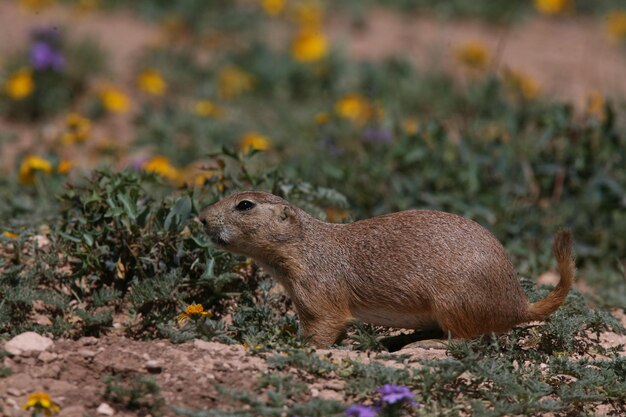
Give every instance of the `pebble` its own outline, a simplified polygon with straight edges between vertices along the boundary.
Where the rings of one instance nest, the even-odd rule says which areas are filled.
[[[38,359],[43,362],[46,363],[52,362],[58,358],[58,354],[46,351],[42,351],[38,356]]]
[[[83,337],[79,339],[79,343],[83,346],[89,346],[94,345],[98,343],[98,339],[97,338],[92,336],[87,336],[89,337]]]
[[[345,382],[340,380],[330,380],[325,383],[324,384],[324,388],[330,389],[331,390],[340,391],[344,389],[345,387]]]
[[[78,352],[79,355],[86,359],[90,359],[96,356],[97,353],[98,352],[87,349],[80,349]]]
[[[101,415],[108,416],[112,416],[115,414],[115,410],[109,405],[106,403],[102,403],[98,406],[97,411],[97,413]]]
[[[21,355],[26,352],[36,351],[41,352],[46,350],[54,345],[53,340],[47,337],[38,334],[34,332],[26,332],[14,337],[5,344],[4,349],[11,354],[16,356]]]
[[[148,372],[151,373],[160,373],[162,370],[162,366],[158,361],[154,360],[150,360],[145,363],[145,367]]]

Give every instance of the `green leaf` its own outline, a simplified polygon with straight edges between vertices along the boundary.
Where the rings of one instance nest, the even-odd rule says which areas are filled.
[[[137,217],[137,211],[136,202],[132,201],[131,200],[129,196],[125,194],[118,194],[117,198],[122,202],[124,209],[125,212],[130,219],[134,221]]]
[[[94,240],[93,236],[89,233],[85,232],[84,234],[83,232],[83,238],[87,244],[88,246],[92,247],[94,242]]]
[[[58,232],[61,237],[67,240],[69,240],[75,243],[81,243],[81,239],[75,237],[60,231]]]
[[[164,229],[171,231],[181,231],[184,227],[190,216],[191,212],[191,200],[189,196],[179,197],[174,206],[170,211],[164,222]]]

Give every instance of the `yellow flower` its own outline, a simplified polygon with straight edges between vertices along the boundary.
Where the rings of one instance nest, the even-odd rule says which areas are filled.
[[[33,184],[35,179],[35,174],[37,171],[42,172],[48,175],[52,173],[52,164],[47,160],[35,155],[29,155],[25,157],[20,166],[18,180],[20,184]]]
[[[196,186],[202,186],[210,180],[217,176],[217,174],[213,171],[208,170],[203,172],[197,173],[191,177],[191,182]],[[223,187],[223,185],[219,183],[218,187]]]
[[[507,69],[504,73],[504,83],[514,92],[519,94],[526,99],[533,99],[537,97],[541,90],[539,83],[533,78],[527,74],[520,71]]]
[[[58,173],[61,174],[67,174],[72,169],[74,165],[74,161],[65,160],[61,160],[57,168]]]
[[[147,172],[152,172],[164,178],[171,180],[177,180],[179,177],[179,173],[177,169],[170,163],[169,159],[163,156],[156,156],[147,161],[143,166],[143,170]]]
[[[250,349],[258,350],[262,348],[262,346],[258,344],[252,347],[246,342],[245,341],[242,345],[242,347],[246,350],[252,350]]]
[[[325,36],[321,31],[314,29],[303,29],[296,34],[291,46],[291,53],[295,60],[306,63],[315,62],[320,60],[326,56],[328,48],[328,43]]]
[[[303,29],[316,30],[321,27],[323,16],[323,11],[319,2],[314,0],[300,2],[294,9],[294,17],[297,24]]]
[[[626,10],[616,10],[609,13],[607,17],[607,29],[609,33],[613,38],[617,40],[621,40],[626,39]]]
[[[571,6],[570,0],[534,0],[534,5],[536,10],[541,13],[547,15],[555,15],[563,13],[568,10]]]
[[[408,135],[412,135],[417,133],[419,128],[419,123],[417,119],[413,118],[408,118],[404,120],[402,125],[404,132],[408,134]]]
[[[20,100],[31,95],[35,87],[31,69],[27,68],[22,68],[14,73],[5,83],[5,91],[9,97],[15,100]]]
[[[586,113],[589,115],[601,121],[605,120],[606,116],[605,107],[605,101],[603,96],[597,91],[593,91],[588,94]]]
[[[253,150],[257,150],[264,151],[269,149],[271,144],[269,139],[265,136],[259,133],[255,132],[247,132],[241,139],[240,144],[240,148],[245,152],[249,152]]]
[[[221,70],[217,76],[218,84],[218,93],[221,98],[226,100],[233,99],[252,89],[254,81],[254,77],[245,71],[235,66],[227,66]]]
[[[30,409],[34,409],[35,412],[42,412],[46,415],[51,415],[59,413],[60,409],[59,405],[53,401],[51,397],[48,393],[44,392],[35,392],[30,394],[28,398],[27,403],[22,406],[22,409],[26,410]]]
[[[20,236],[19,235],[9,231],[6,231],[2,233],[3,236],[12,239],[16,239]]]
[[[320,112],[315,115],[314,120],[315,124],[322,125],[320,124],[325,124],[329,122],[331,118],[331,115],[327,112]]]
[[[102,104],[107,111],[117,113],[123,113],[128,111],[130,107],[130,100],[126,94],[121,90],[115,87],[105,87],[100,92],[100,97]]]
[[[200,304],[191,304],[186,307],[185,312],[177,316],[177,320],[179,325],[183,325],[190,319],[196,319],[202,317],[206,317],[210,318],[213,316],[212,312],[208,312],[204,311],[204,307]]]
[[[219,169],[210,167],[202,163],[195,163],[186,167],[182,172],[179,179],[179,185],[183,186],[184,185],[204,186],[208,182],[217,182],[218,188],[223,187],[222,182],[224,178],[222,171]]]
[[[222,109],[209,100],[199,100],[195,102],[193,109],[194,114],[201,117],[219,117],[222,113]]]
[[[464,43],[457,48],[456,52],[456,56],[459,62],[471,69],[478,70],[485,70],[489,60],[489,53],[488,49],[484,43],[480,41],[475,40]]]
[[[37,12],[38,11],[54,4],[54,0],[19,0],[20,6],[29,11]]]
[[[152,69],[147,69],[140,74],[137,80],[138,86],[141,90],[147,93],[157,96],[163,95],[167,88],[167,84],[163,78],[159,71]]]
[[[83,142],[87,140],[91,131],[91,121],[77,113],[69,113],[66,118],[66,130],[62,136],[62,142],[65,144],[71,144],[79,142]]]
[[[356,94],[347,94],[335,103],[335,111],[340,117],[351,120],[353,122],[363,124],[372,118],[376,109],[370,105],[370,104],[363,96]]]
[[[276,16],[280,14],[284,9],[286,4],[286,0],[260,0],[261,6],[267,15],[272,16]]]

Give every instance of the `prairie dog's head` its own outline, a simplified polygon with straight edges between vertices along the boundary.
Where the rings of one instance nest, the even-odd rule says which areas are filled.
[[[233,252],[253,257],[274,249],[276,245],[289,242],[299,236],[299,225],[297,217],[298,209],[283,199],[272,194],[261,192],[248,191],[236,193],[221,200],[205,209],[199,216],[200,220],[213,243],[223,249]]]

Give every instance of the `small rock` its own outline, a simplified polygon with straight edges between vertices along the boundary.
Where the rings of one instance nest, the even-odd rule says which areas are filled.
[[[343,399],[343,395],[333,390],[329,390],[325,389],[326,390],[321,390],[319,393],[319,398],[325,400],[329,400],[342,401]]]
[[[52,362],[58,358],[58,354],[46,351],[42,351],[38,356],[38,359],[43,362],[46,363]]]
[[[94,345],[98,343],[98,339],[96,337],[90,336],[88,337],[83,337],[79,339],[79,343],[83,346],[89,346]]]
[[[6,391],[9,395],[14,396],[16,397],[21,395],[22,393],[22,391],[18,389],[11,387],[12,388],[8,388]]]
[[[40,314],[35,314],[33,318],[34,322],[43,326],[50,326],[53,324],[50,318],[47,316]]]
[[[320,393],[319,389],[316,388],[312,388],[310,389],[311,395],[314,399],[315,398],[319,397]]]
[[[332,390],[339,391],[343,390],[345,386],[345,382],[340,380],[329,380],[331,381],[327,381],[324,385],[324,388]]]
[[[21,408],[16,401],[12,398],[7,398],[5,401],[8,409],[9,407],[15,411],[14,415],[20,415],[18,414],[22,411]],[[2,408],[0,408],[0,411],[2,411]]]
[[[12,355],[20,355],[25,352],[36,351],[43,352],[55,344],[52,339],[42,336],[34,332],[26,332],[14,337],[5,344],[4,349]]]
[[[90,359],[96,356],[97,353],[98,352],[87,349],[80,349],[78,352],[79,355],[86,359]]]
[[[148,372],[151,373],[160,373],[162,370],[162,366],[158,361],[154,360],[150,360],[145,363],[145,367]]]
[[[101,415],[108,416],[112,416],[115,414],[115,410],[109,405],[106,403],[102,403],[98,406],[97,411],[97,413]]]

